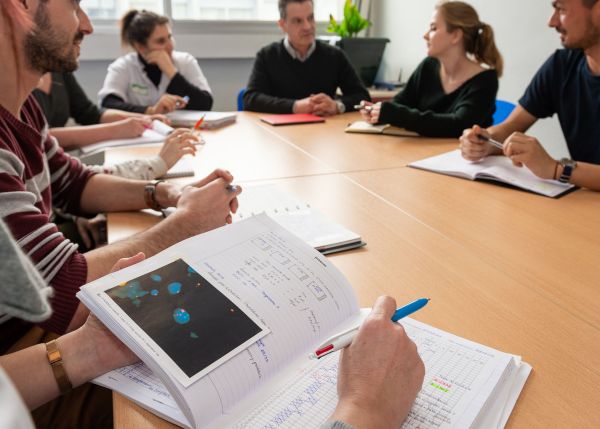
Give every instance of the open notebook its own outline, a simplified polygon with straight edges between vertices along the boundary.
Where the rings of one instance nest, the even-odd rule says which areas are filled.
[[[416,168],[473,180],[477,179],[500,182],[506,184],[545,196],[557,198],[576,187],[571,184],[564,184],[554,180],[541,179],[533,174],[530,170],[525,167],[520,168],[513,165],[509,158],[502,156],[490,156],[479,162],[466,161],[461,155],[460,149],[411,163],[409,166]]]
[[[350,133],[380,134],[397,136],[418,137],[419,135],[418,133],[401,128],[397,127],[387,124],[381,124],[377,125],[371,124],[365,121],[356,121],[345,128],[345,132]]]
[[[335,222],[316,209],[298,199],[275,184],[263,184],[259,185],[243,185],[243,191],[238,198],[239,202],[239,208],[232,221],[236,222],[264,213],[317,250],[324,254],[329,254],[366,246],[360,235]],[[176,209],[171,208],[163,210],[166,217]]]
[[[360,235],[347,229],[329,218],[319,211],[308,204],[297,199],[291,194],[274,184],[252,185],[242,187],[243,191],[238,198],[240,203],[238,211],[234,216],[234,221],[242,220],[261,213],[265,213],[320,252],[326,254],[357,248],[365,245]]]
[[[220,112],[204,111],[182,110],[177,110],[167,114],[167,116],[172,122],[173,126],[180,127],[193,127],[201,117],[205,116],[200,128],[206,129],[210,129],[222,127],[236,122],[237,116],[237,112]]]
[[[122,341],[136,353],[144,363],[112,371],[95,381],[124,394],[139,404],[181,426],[196,428],[316,427],[327,419],[336,405],[337,353],[317,361],[308,359],[308,354],[330,335],[360,324],[366,313],[359,309],[352,287],[330,261],[265,215],[258,216],[188,239],[136,265],[110,274],[83,287],[77,296]],[[504,426],[531,369],[517,357],[463,339],[410,319],[401,322],[417,346],[427,369],[424,383],[404,427],[469,428],[492,428]]]
[[[160,143],[164,142],[169,133],[173,132],[173,128],[157,120],[153,120],[151,128],[146,129],[140,137],[127,139],[116,139],[99,142],[82,147],[81,150],[83,154],[88,154],[112,147],[126,146],[147,144],[154,143]]]

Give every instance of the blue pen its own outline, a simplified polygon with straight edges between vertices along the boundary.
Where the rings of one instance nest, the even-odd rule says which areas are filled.
[[[331,337],[327,340],[313,353],[308,356],[312,359],[319,359],[329,354],[342,349],[350,345],[357,334],[360,327],[356,327]],[[402,307],[397,309],[392,316],[391,320],[395,322],[417,311],[425,306],[429,302],[429,298],[421,298]]]
[[[190,97],[186,95],[187,96],[183,96],[182,99],[184,104],[178,101],[176,103],[176,108],[179,108],[184,106],[188,104],[190,100]]]

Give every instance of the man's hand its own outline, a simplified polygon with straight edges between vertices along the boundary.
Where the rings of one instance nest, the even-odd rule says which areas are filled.
[[[310,97],[311,102],[313,107],[313,114],[320,116],[330,116],[338,114],[338,107],[336,102],[330,97],[326,94],[320,93]]]
[[[557,161],[552,158],[541,145],[537,139],[519,132],[515,132],[508,137],[504,143],[504,154],[511,159],[514,165],[520,167],[525,166],[537,176],[543,179],[555,179],[554,175],[556,171]]]
[[[376,302],[371,313],[361,326],[357,335],[350,346],[341,352],[338,380],[338,404],[331,419],[339,420],[358,428],[382,429],[400,427],[408,414],[418,392],[421,388],[424,376],[424,366],[414,343],[409,339],[401,325],[390,320],[396,308],[396,301],[390,297],[380,297]]]
[[[177,70],[173,63],[172,59],[168,53],[164,50],[154,50],[145,54],[145,59],[149,64],[153,64],[157,65],[166,76],[171,80],[177,72]]]
[[[304,114],[309,114],[313,113],[314,109],[314,104],[312,101],[312,97],[309,97],[295,101],[293,108],[293,113]]]
[[[81,238],[87,249],[91,250],[100,246],[107,244],[106,216],[103,214],[99,214],[90,219],[83,217],[76,217],[74,220],[77,230]]]
[[[191,236],[217,228],[232,222],[232,213],[236,213],[238,206],[237,196],[243,191],[238,185],[233,191],[229,186],[234,178],[228,171],[217,169],[212,174],[201,180],[186,186],[182,190],[177,205],[177,209],[167,220],[176,217],[179,226],[185,230],[186,236]]]
[[[488,156],[501,153],[500,150],[487,143],[487,142],[480,138],[480,136],[490,137],[488,131],[477,125],[469,129],[465,129],[459,140],[461,153],[464,158],[470,161],[479,161]]]
[[[137,362],[139,358],[117,338],[91,313],[81,329],[86,333],[84,337],[93,338],[96,350],[96,354],[101,361],[101,365],[107,371]],[[133,257],[120,259],[112,268],[110,272],[114,272],[140,262],[145,258],[144,253],[139,253]]]
[[[133,117],[114,122],[109,125],[112,129],[111,135],[115,139],[127,139],[141,136],[145,130],[151,126],[151,121],[149,117]]]
[[[168,94],[163,94],[155,105],[147,108],[145,113],[148,115],[162,114],[166,114],[171,112],[177,109],[180,109],[186,106],[185,100],[181,97],[176,95]]]
[[[198,144],[200,140],[190,129],[181,128],[172,132],[168,137],[162,147],[159,155],[165,162],[167,168],[171,168],[183,155],[190,154],[195,156],[196,152],[196,144]]]

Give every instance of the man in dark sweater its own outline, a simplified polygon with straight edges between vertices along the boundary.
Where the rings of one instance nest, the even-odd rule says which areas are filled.
[[[354,105],[359,104],[361,100],[370,100],[369,94],[346,56],[340,49],[315,40],[315,21],[312,0],[279,0],[280,19],[278,25],[287,36],[281,41],[273,43],[263,48],[258,52],[244,98],[244,110],[272,113],[310,113],[322,116],[327,116],[354,110]],[[344,95],[336,97],[338,86]]]

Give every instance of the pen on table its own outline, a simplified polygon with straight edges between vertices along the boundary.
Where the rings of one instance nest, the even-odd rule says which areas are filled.
[[[503,145],[502,143],[491,138],[487,136],[479,134],[481,135],[477,136],[482,140],[499,149],[503,150]]]
[[[308,356],[312,359],[319,359],[327,355],[342,349],[350,345],[357,334],[360,327],[356,327],[331,337],[319,346],[317,350]],[[417,311],[425,306],[429,302],[429,298],[421,298],[397,309],[392,316],[391,320],[395,322]]]
[[[354,105],[354,109],[357,110],[364,110],[368,112],[372,111],[373,107],[372,105],[368,105],[358,104],[359,105]]]

